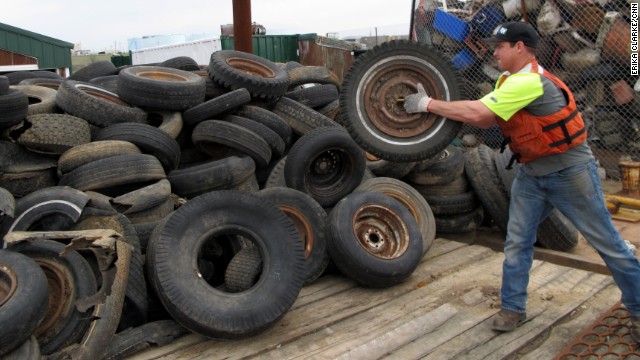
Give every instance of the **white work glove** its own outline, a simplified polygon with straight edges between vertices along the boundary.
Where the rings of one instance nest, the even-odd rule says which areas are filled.
[[[405,96],[404,103],[404,108],[407,113],[428,112],[428,107],[432,100],[432,98],[428,96],[421,83],[417,84],[418,93]]]

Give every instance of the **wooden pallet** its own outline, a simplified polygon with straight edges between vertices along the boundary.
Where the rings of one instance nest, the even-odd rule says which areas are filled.
[[[619,299],[619,293],[610,276],[561,266],[545,261],[534,260],[529,289],[528,320],[514,332],[501,334],[490,330],[491,317],[499,310],[499,288],[501,280],[503,253],[484,247],[439,238],[434,244],[410,278],[402,284],[386,289],[370,289],[359,286],[339,274],[326,275],[303,289],[294,305],[281,321],[260,335],[247,339],[232,341],[218,341],[191,334],[162,347],[149,349],[135,355],[130,359],[240,359],[257,357],[261,359],[420,359],[500,359],[533,354],[531,359],[551,358],[598,315]],[[547,336],[557,328],[563,329],[562,337]]]

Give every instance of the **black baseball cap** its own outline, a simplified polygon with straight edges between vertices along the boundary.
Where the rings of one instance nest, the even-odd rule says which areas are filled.
[[[525,46],[532,48],[536,48],[538,43],[539,37],[535,29],[530,24],[523,22],[510,22],[501,25],[498,27],[492,37],[483,39],[487,43],[505,42],[515,43],[519,41],[523,42]]]

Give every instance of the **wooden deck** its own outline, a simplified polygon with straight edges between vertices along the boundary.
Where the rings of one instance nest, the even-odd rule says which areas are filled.
[[[490,330],[491,317],[499,310],[499,288],[501,281],[503,254],[488,247],[438,238],[417,269],[406,282],[387,289],[370,289],[359,286],[339,274],[326,275],[302,290],[295,304],[281,320],[262,334],[245,340],[231,341],[210,340],[194,334],[187,335],[167,345],[138,353],[130,359],[236,359],[249,358],[272,359],[482,359],[551,359],[597,318],[619,300],[620,294],[611,277],[591,271],[572,268],[541,260],[534,260],[529,289],[528,320],[514,332],[501,334]]]

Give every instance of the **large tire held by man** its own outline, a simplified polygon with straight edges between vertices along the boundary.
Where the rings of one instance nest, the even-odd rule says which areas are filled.
[[[464,98],[457,72],[450,63],[435,50],[427,46],[407,41],[390,41],[377,46],[358,57],[345,76],[340,97],[341,121],[354,139],[362,148],[380,158],[395,161],[417,161],[431,157],[446,148],[461,129],[462,123],[449,120],[439,115],[428,113],[409,114],[403,108],[403,97],[417,92],[417,84],[421,83],[429,96],[435,99],[446,100],[458,100]]]
[[[356,191],[338,202],[330,213],[328,228],[330,241],[328,249],[331,259],[341,272],[364,286],[380,288],[387,287],[400,283],[410,276],[417,266],[423,254],[422,248],[423,244],[421,234],[415,219],[404,205],[390,196],[383,193],[367,191]]]
[[[257,334],[272,325],[284,315],[296,300],[304,280],[304,248],[292,221],[272,203],[250,194],[233,191],[213,191],[194,198],[180,207],[152,234],[147,250],[147,270],[151,284],[166,309],[177,322],[194,332],[207,337],[233,339],[246,337]],[[221,284],[208,282],[206,271],[221,272],[229,263],[206,267],[202,266],[216,253],[229,251],[230,259],[235,253],[229,238],[241,238],[249,241],[258,248],[263,262],[262,273],[256,284],[246,291],[234,293],[226,292]]]
[[[13,251],[0,249],[0,325],[0,356],[4,355],[18,347],[32,335],[39,323],[44,317],[47,309],[48,299],[48,289],[47,278],[38,264],[27,256]]]

